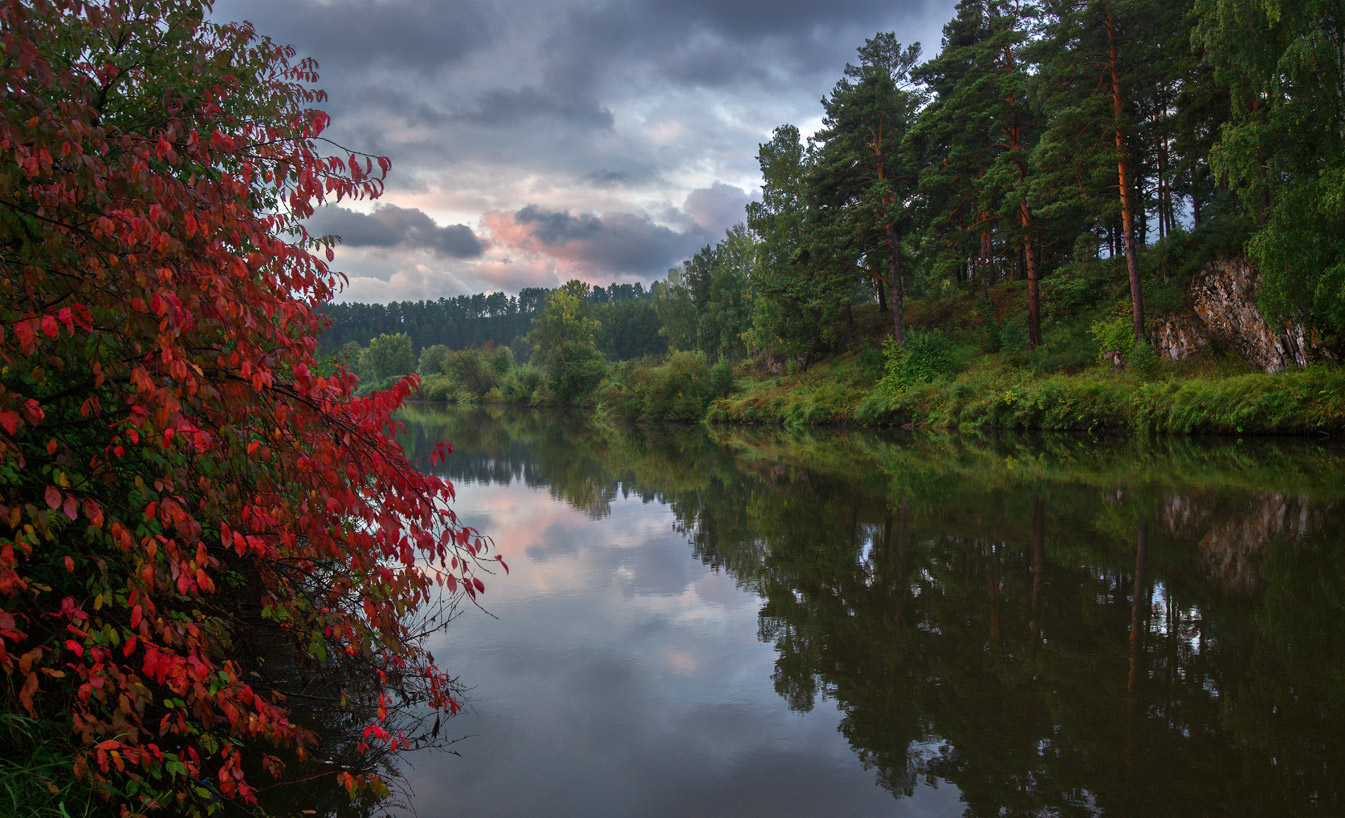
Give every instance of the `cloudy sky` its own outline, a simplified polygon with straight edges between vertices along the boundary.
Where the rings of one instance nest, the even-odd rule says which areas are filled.
[[[384,195],[378,202],[322,211],[311,227],[343,237],[336,263],[351,279],[340,300],[382,302],[557,285],[576,277],[594,284],[652,282],[743,218],[744,205],[760,191],[755,151],[778,124],[793,123],[807,133],[819,124],[820,103],[868,36],[892,30],[903,43],[919,41],[929,57],[938,49],[942,25],[953,15],[954,0],[517,0],[486,2],[455,0],[216,0],[216,19],[250,20],[258,31],[318,59],[332,125],[327,135],[352,148],[391,157],[394,168]]]

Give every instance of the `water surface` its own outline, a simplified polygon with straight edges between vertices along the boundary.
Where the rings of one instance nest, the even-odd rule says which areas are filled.
[[[456,450],[441,470],[455,481],[462,520],[491,535],[513,571],[490,582],[482,601],[492,616],[470,610],[437,639],[432,651],[471,688],[468,713],[447,723],[460,755],[417,755],[407,777],[419,815],[550,816],[1340,815],[1345,750],[1345,547],[1342,449],[1314,441],[1097,441],[1072,438],[978,439],[863,435],[596,429],[573,417],[417,410],[406,413],[411,449],[448,438]]]

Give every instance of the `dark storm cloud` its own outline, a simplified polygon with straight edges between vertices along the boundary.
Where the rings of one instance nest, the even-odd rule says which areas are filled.
[[[339,237],[343,245],[354,247],[388,247],[395,246],[401,241],[401,237],[376,218],[366,214],[354,212],[338,206],[329,206],[317,209],[313,216],[306,221],[306,228],[314,235],[330,235]]]
[[[934,0],[916,0],[904,3],[836,0],[825,2],[798,0],[698,0],[639,3],[616,0],[604,6],[572,9],[547,43],[554,81],[585,86],[603,81],[605,66],[616,60],[628,65],[644,64],[649,73],[681,85],[705,88],[790,87],[804,77],[824,73],[837,76],[863,40],[880,31],[897,30],[898,40],[904,43],[922,39],[914,30],[901,30],[896,24],[902,17],[915,21],[948,4]],[[924,43],[927,52],[938,43]]]
[[[582,265],[589,274],[659,276],[705,241],[706,233],[698,227],[682,234],[654,222],[645,215],[625,213],[588,214],[553,211],[530,204],[513,215],[513,221],[526,235],[513,239],[532,250],[565,261]]]
[[[601,232],[603,228],[602,222],[594,215],[573,215],[566,212],[548,211],[535,205],[529,205],[513,215],[516,223],[530,226],[530,234],[544,244],[554,246],[574,240],[587,240]]]
[[[400,207],[393,205],[381,205],[372,215],[359,213],[334,206],[321,209],[308,221],[308,229],[315,234],[340,236],[343,245],[353,247],[399,247],[432,251],[437,257],[462,259],[475,258],[482,254],[483,246],[471,228],[461,225],[438,226],[428,215],[417,209]]]
[[[411,0],[388,0],[373,4],[356,0],[335,0],[331,2],[256,0],[216,0],[212,17],[219,20],[256,20],[260,32],[279,42],[295,45],[301,54],[317,56],[324,69],[349,69],[374,64],[429,72],[456,63],[472,52],[488,49],[494,39],[488,4],[458,2],[434,3]]]
[[[530,86],[509,90],[499,89],[486,92],[470,104],[455,112],[468,125],[478,124],[496,127],[517,125],[540,120],[564,123],[568,126],[585,129],[611,130],[615,121],[610,110],[588,97],[544,92]]]
[[[584,182],[596,188],[605,189],[629,187],[648,183],[654,180],[655,174],[649,172],[621,171],[604,169],[591,172],[581,177]]]

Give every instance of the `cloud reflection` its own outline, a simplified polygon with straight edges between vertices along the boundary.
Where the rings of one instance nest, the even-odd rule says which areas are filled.
[[[472,688],[470,713],[449,723],[454,732],[473,736],[458,748],[462,757],[430,756],[416,761],[410,779],[421,816],[452,812],[476,816],[873,815],[909,814],[921,801],[894,801],[861,766],[837,729],[838,713],[825,706],[807,714],[790,713],[770,684],[775,652],[756,638],[759,600],[695,559],[685,538],[673,531],[673,516],[665,506],[631,497],[613,499],[609,515],[596,520],[539,490],[516,483],[510,486],[459,483],[457,505],[469,526],[486,524],[511,564],[511,576],[492,583],[486,602],[495,619],[480,618],[441,635],[434,648]]]

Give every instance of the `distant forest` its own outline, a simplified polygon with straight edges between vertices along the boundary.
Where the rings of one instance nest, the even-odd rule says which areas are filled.
[[[529,357],[524,339],[551,292],[548,288],[524,288],[516,297],[500,292],[443,298],[433,301],[404,301],[385,304],[341,303],[324,305],[323,311],[332,324],[320,341],[329,352],[351,344],[366,348],[376,336],[404,333],[411,337],[413,353],[418,356],[424,348],[439,345],[455,350],[491,345],[514,348],[524,361]],[[601,318],[600,347],[609,360],[627,360],[667,352],[666,340],[658,333],[661,325],[652,300],[661,283],[647,291],[642,284],[613,284],[609,287],[592,287],[587,300]]]

